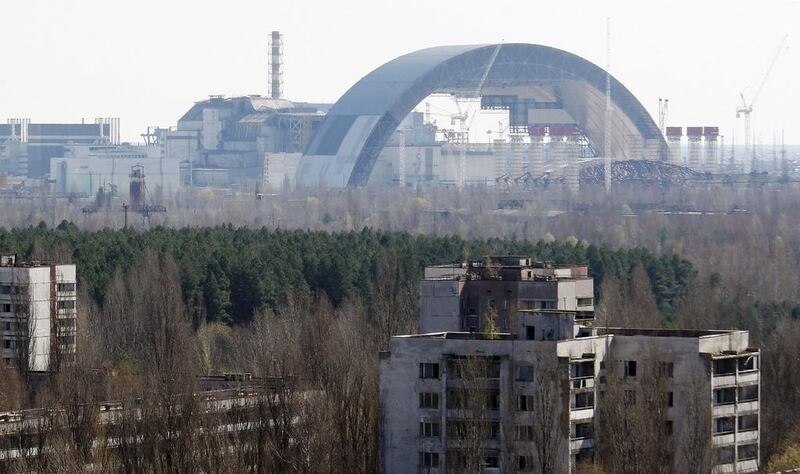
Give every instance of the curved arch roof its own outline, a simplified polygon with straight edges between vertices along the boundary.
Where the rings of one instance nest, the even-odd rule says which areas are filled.
[[[560,104],[578,123],[596,151],[604,148],[605,90],[606,72],[594,64],[576,55],[551,47],[529,44],[503,44],[499,45],[470,45],[433,47],[403,55],[379,67],[353,85],[332,107],[301,160],[298,170],[298,180],[301,184],[339,186],[365,184],[374,164],[384,145],[399,124],[424,98],[433,93],[444,92],[475,96],[477,90],[548,86]],[[611,77],[611,91],[614,113],[612,117],[611,144],[612,156],[622,158],[636,156],[646,150],[655,155],[647,158],[663,158],[666,144],[656,124],[638,100],[619,81]]]

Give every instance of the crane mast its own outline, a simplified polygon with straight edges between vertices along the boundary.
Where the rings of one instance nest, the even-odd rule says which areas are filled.
[[[751,146],[753,145],[751,131],[751,114],[753,110],[753,106],[761,93],[771,72],[775,65],[788,40],[788,33],[783,38],[752,98],[748,103],[743,91],[740,95],[742,103],[736,110],[736,118],[744,117],[744,137],[745,151],[744,156],[747,157],[751,155]],[[746,166],[744,171],[749,171]]]

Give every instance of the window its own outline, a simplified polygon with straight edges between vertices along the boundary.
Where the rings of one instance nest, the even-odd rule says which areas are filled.
[[[499,466],[499,456],[496,454],[491,454],[484,457],[484,467],[493,468],[498,468]]]
[[[751,414],[739,416],[738,421],[738,431],[750,431],[758,429],[758,414]]]
[[[62,309],[74,309],[75,307],[75,301],[73,300],[59,300],[61,301],[57,301],[57,309],[61,310]]]
[[[12,307],[11,304],[7,303],[3,303],[5,304],[2,304],[2,312],[10,312],[12,311]]]
[[[4,285],[0,286],[0,294],[5,295],[9,295],[11,292],[11,286],[7,285]]]
[[[744,372],[753,371],[758,369],[758,363],[757,356],[753,355],[754,356],[749,356],[743,357],[738,359],[738,372]]]
[[[733,446],[718,448],[717,453],[717,464],[726,464],[734,462],[735,456],[735,451]]]
[[[534,469],[533,456],[518,456],[518,471],[528,471]]]
[[[753,401],[758,400],[758,385],[749,385],[749,386],[738,387],[739,402],[749,401]]]
[[[500,398],[499,391],[493,390],[495,391],[489,391],[487,395],[486,404],[487,409],[492,410],[499,410]]]
[[[593,304],[593,300],[592,296],[587,298],[577,298],[577,306],[581,307],[586,306],[590,306]]]
[[[719,359],[714,361],[714,365],[713,370],[714,375],[731,375],[735,373],[736,369],[736,360],[731,358],[726,359]]]
[[[663,431],[665,436],[672,436],[673,432],[673,421],[671,420],[666,420],[664,424]]]
[[[74,292],[76,288],[76,284],[74,283],[58,283],[57,286],[57,291],[60,292]]]
[[[6,322],[5,325],[5,330],[7,331],[11,331],[12,325],[12,323],[10,322]]]
[[[529,340],[535,340],[535,326],[526,326],[526,339]]]
[[[534,376],[534,368],[531,366],[520,365],[515,367],[515,381],[523,381],[528,382],[533,380]]]
[[[735,403],[736,392],[735,388],[724,388],[720,389],[715,389],[713,393],[714,395],[714,405],[724,405],[731,404]]]
[[[498,422],[490,422],[488,428],[488,438],[491,439],[498,439],[500,434],[500,423]]]
[[[571,377],[575,378],[594,377],[594,361],[584,361],[570,364]]]
[[[530,441],[533,439],[534,429],[533,425],[515,425],[515,439],[519,441]]]
[[[518,395],[518,411],[532,411],[533,407],[533,403],[534,401],[533,396],[529,395]]]
[[[659,376],[663,377],[674,378],[674,364],[671,362],[659,362]]]
[[[439,394],[434,392],[423,392],[419,394],[420,408],[435,409],[439,409]]]
[[[5,349],[9,349],[12,348],[12,340],[10,339],[4,339],[4,347]]]
[[[721,434],[730,433],[734,431],[735,423],[735,417],[721,417],[713,420],[714,434]]]
[[[428,438],[433,437],[440,437],[440,423],[432,421],[420,421],[420,437]]]
[[[421,467],[439,467],[439,453],[431,452],[420,452],[419,454],[420,462]]]
[[[587,423],[579,423],[575,424],[575,432],[574,439],[593,438],[593,423],[589,422]]]
[[[624,373],[625,377],[635,377],[637,372],[637,362],[635,361],[625,361],[624,364]]]
[[[553,309],[557,309],[557,305],[555,300],[537,300],[520,300],[519,304],[521,309],[526,310],[534,310]]]
[[[737,461],[742,461],[746,460],[755,459],[758,457],[758,444],[749,444],[747,445],[739,445],[737,452]]]
[[[667,406],[669,407],[673,407],[674,405],[674,392],[670,391],[668,392],[667,393]]]
[[[420,378],[425,379],[439,379],[439,363],[420,363],[419,365],[420,375],[419,373]]]
[[[584,392],[582,393],[576,393],[574,400],[574,409],[592,408],[594,405],[594,392]]]

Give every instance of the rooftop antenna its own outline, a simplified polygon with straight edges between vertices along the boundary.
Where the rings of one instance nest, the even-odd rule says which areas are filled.
[[[610,144],[611,138],[611,131],[610,127],[612,111],[611,108],[611,78],[610,74],[611,60],[611,18],[607,16],[606,23],[606,43],[607,48],[606,55],[606,83],[605,126],[604,149],[604,179],[606,192],[609,192],[611,187],[611,148]]]
[[[278,31],[271,31],[269,38],[269,75],[268,73],[270,96],[273,99],[281,99],[283,95],[283,35]]]

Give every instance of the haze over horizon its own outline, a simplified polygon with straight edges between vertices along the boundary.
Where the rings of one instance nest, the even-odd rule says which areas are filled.
[[[727,137],[735,127],[736,142],[741,144],[742,122],[734,117],[740,91],[751,99],[785,33],[790,38],[753,110],[753,126],[759,141],[771,144],[773,131],[785,130],[787,143],[800,143],[800,130],[789,115],[800,106],[800,100],[793,87],[800,76],[800,50],[793,45],[800,36],[800,2],[788,0],[769,1],[757,7],[751,2],[691,2],[684,0],[656,4],[613,1],[598,3],[571,0],[558,4],[522,4],[504,1],[472,8],[451,0],[430,4],[417,0],[395,3],[360,0],[273,4],[244,0],[219,5],[182,1],[103,2],[87,0],[78,4],[35,0],[6,4],[6,19],[0,38],[5,46],[5,74],[0,77],[0,118],[27,117],[39,122],[77,121],[102,116],[121,117],[123,140],[136,141],[148,125],[173,126],[192,103],[213,94],[238,95],[267,93],[267,34],[274,29],[285,34],[285,96],[294,101],[333,102],[367,72],[398,56],[422,48],[445,44],[516,42],[544,44],[571,52],[606,67],[605,18],[612,17],[611,71],[656,118],[659,96],[670,99],[670,125],[718,125]]]

